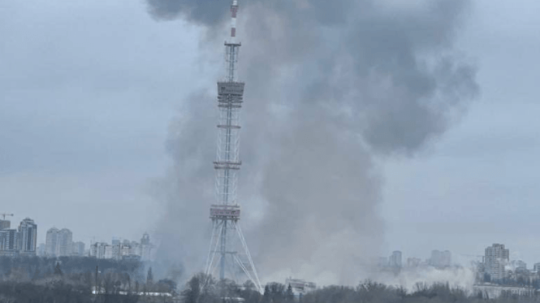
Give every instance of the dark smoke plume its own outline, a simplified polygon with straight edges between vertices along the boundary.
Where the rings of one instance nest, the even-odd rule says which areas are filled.
[[[454,116],[460,113],[477,94],[476,71],[452,45],[469,5],[469,0],[396,1],[392,0],[240,0],[241,9],[239,34],[243,43],[240,61],[240,79],[246,81],[245,105],[243,109],[242,156],[244,164],[240,182],[240,199],[249,228],[248,237],[263,275],[280,274],[306,275],[324,280],[356,283],[360,266],[366,259],[375,255],[384,235],[384,229],[378,211],[381,178],[371,159],[375,156],[412,155],[428,142],[445,132]],[[187,101],[187,108],[171,131],[170,150],[176,164],[168,181],[167,213],[163,219],[162,231],[170,234],[170,243],[184,248],[182,254],[170,247],[162,248],[180,256],[190,263],[199,266],[208,241],[203,233],[209,206],[212,202],[212,162],[215,146],[215,96],[198,96]],[[148,0],[149,12],[157,19],[181,18],[200,25],[210,32],[218,32],[225,28],[229,4],[228,0]]]

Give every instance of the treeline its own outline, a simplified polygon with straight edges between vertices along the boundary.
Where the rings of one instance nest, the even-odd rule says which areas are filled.
[[[105,282],[102,284],[101,293],[94,293],[94,289],[85,283],[75,280],[49,278],[51,279],[28,282],[24,282],[6,281],[0,282],[0,303],[91,303],[150,303],[156,302],[171,303],[176,302],[176,296],[166,295],[155,295],[157,289],[152,286],[143,285],[140,293],[132,291],[126,291],[122,289],[114,282],[107,287]],[[157,285],[157,287],[167,287],[167,285]]]
[[[503,303],[520,302],[524,303],[535,302],[540,302],[540,297],[536,292],[532,291],[526,295],[517,295],[510,292],[503,292],[496,298],[490,298],[486,293],[472,293],[462,289],[452,287],[448,284],[437,284],[431,285],[417,284],[414,291],[408,292],[404,288],[388,286],[384,284],[368,281],[361,283],[357,287],[337,286],[324,287],[301,296],[294,294],[290,286],[278,283],[271,283],[266,285],[263,294],[259,293],[253,284],[248,282],[241,286],[229,281],[217,281],[210,277],[200,274],[191,279],[181,293],[181,303],[214,303],[233,302],[256,303],[379,303]]]
[[[48,258],[29,257],[19,258],[7,258],[0,258],[0,303],[7,302],[49,303],[76,302],[172,302],[176,295],[176,282],[165,279],[155,281],[152,268],[145,270],[145,265],[137,260],[106,260],[82,257]]]
[[[101,259],[90,257],[64,257],[54,258],[32,257],[0,257],[0,280],[6,280],[25,281],[45,278],[50,276],[54,273],[54,269],[58,263],[65,274],[80,274],[92,272],[97,266],[102,273],[120,273],[129,275],[140,280],[144,279],[144,264],[137,260],[123,260]]]
[[[28,264],[22,260],[13,259],[5,265],[0,258],[0,303],[84,303],[89,302],[106,303],[121,302],[132,303],[174,302],[185,303],[404,303],[517,303],[540,302],[540,297],[537,292],[532,290],[520,295],[504,292],[497,298],[491,298],[485,293],[476,293],[452,287],[448,284],[417,284],[414,291],[407,291],[403,288],[390,286],[370,281],[364,282],[355,287],[343,286],[327,286],[300,296],[294,293],[290,285],[269,282],[261,293],[251,281],[240,285],[228,280],[217,280],[210,276],[199,274],[193,277],[178,291],[174,281],[165,279],[156,281],[151,268],[144,270],[144,264],[127,261],[99,260],[88,258],[88,260],[66,260],[32,260]]]

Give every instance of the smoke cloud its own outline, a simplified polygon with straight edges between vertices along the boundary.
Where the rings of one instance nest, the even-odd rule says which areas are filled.
[[[475,272],[471,269],[460,267],[454,267],[443,269],[439,269],[431,267],[422,267],[424,268],[405,269],[398,274],[388,273],[380,273],[374,274],[373,279],[378,282],[398,287],[402,287],[409,292],[413,292],[418,290],[417,288],[419,284],[429,286],[442,283],[448,283],[449,287],[460,289],[472,294],[475,292],[474,286],[475,282]]]
[[[477,70],[452,46],[470,2],[466,0],[395,1],[389,0],[252,0],[241,1],[239,35],[243,43],[240,56],[239,78],[246,81],[245,103],[243,108],[242,153],[243,164],[240,182],[240,203],[243,207],[247,237],[262,275],[287,274],[338,283],[358,283],[362,265],[377,254],[384,235],[384,225],[378,212],[382,180],[373,158],[401,155],[410,156],[446,130],[478,92],[475,76]],[[211,162],[214,157],[216,133],[214,126],[216,118],[215,97],[202,93],[187,101],[177,122],[172,125],[169,146],[175,165],[168,178],[161,183],[166,210],[160,230],[168,238],[161,251],[182,258],[196,270],[202,268],[208,243],[208,207],[213,201],[213,174]],[[223,31],[228,15],[229,1],[193,0],[148,0],[149,13],[158,20],[181,18],[202,26],[211,34]],[[204,41],[215,47],[215,41]]]

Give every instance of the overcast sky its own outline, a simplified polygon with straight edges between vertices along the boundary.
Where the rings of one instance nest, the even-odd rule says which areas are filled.
[[[165,147],[170,124],[182,111],[186,98],[192,93],[203,88],[214,89],[216,72],[221,66],[197,61],[201,32],[198,28],[180,21],[158,22],[149,17],[144,1],[14,1],[0,0],[0,212],[15,213],[14,226],[27,216],[34,219],[39,227],[39,242],[45,242],[45,231],[52,227],[72,229],[75,239],[89,243],[91,239],[109,241],[113,237],[139,239],[145,231],[152,232],[163,211],[155,201],[151,188],[152,181],[165,175],[172,165]],[[457,39],[457,47],[476,63],[481,94],[454,123],[448,132],[413,158],[378,158],[384,170],[384,202],[380,210],[386,226],[385,249],[389,255],[393,249],[402,250],[405,256],[427,257],[432,249],[449,249],[456,254],[481,255],[485,247],[500,241],[510,248],[512,258],[521,258],[530,264],[540,261],[540,243],[537,236],[540,231],[540,212],[538,179],[540,146],[539,93],[537,88],[540,77],[540,41],[538,37],[540,2],[533,0],[476,0]]]
[[[459,48],[474,58],[479,68],[478,81],[481,87],[481,97],[471,104],[465,116],[439,140],[433,144],[414,160],[403,159],[387,163],[384,208],[383,212],[388,226],[386,240],[388,249],[402,249],[406,255],[428,256],[427,248],[450,249],[457,258],[457,254],[482,255],[485,247],[493,243],[504,243],[510,248],[511,258],[523,258],[531,267],[533,262],[540,262],[540,244],[537,240],[540,229],[540,221],[536,219],[540,209],[539,199],[540,191],[537,175],[540,165],[537,156],[540,152],[540,123],[537,116],[540,111],[540,94],[537,89],[540,70],[538,29],[540,22],[536,15],[540,8],[540,2],[527,0],[511,1],[496,1],[483,0],[475,2],[474,9],[459,40]]]

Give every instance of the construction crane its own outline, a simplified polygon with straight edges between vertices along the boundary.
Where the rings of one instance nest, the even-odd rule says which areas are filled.
[[[1,217],[2,215],[3,219],[4,221],[8,215],[9,216],[13,217],[15,215],[13,214],[4,213],[0,214]]]
[[[457,254],[459,255],[469,257],[479,258],[483,258],[484,256],[485,255],[480,255],[464,254]]]

